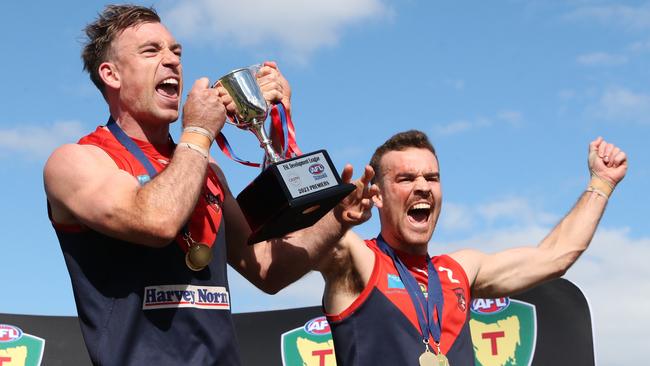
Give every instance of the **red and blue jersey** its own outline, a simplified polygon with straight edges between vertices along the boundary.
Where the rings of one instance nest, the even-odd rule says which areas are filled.
[[[185,254],[182,245],[188,245],[181,239],[162,248],[153,248],[113,238],[83,226],[61,225],[53,222],[70,275],[82,332],[90,357],[94,364],[109,365],[214,365],[240,365],[230,307],[230,297],[226,269],[226,246],[221,209],[224,196],[221,184],[212,170],[208,169],[205,186],[187,226],[195,241],[213,244],[213,259],[207,267],[197,272],[190,270],[185,263]],[[147,170],[105,129],[101,127],[80,140],[79,144],[95,145],[105,151],[121,169],[146,183]],[[163,170],[169,161],[171,153],[159,152],[151,144],[133,139],[158,172]]]
[[[374,267],[368,283],[359,296],[349,307],[339,314],[326,314],[331,327],[338,365],[368,366],[373,365],[418,365],[418,358],[425,351],[414,305],[390,257],[381,251],[374,240],[367,240],[366,244],[375,254]],[[444,302],[442,319],[441,350],[448,358],[451,365],[474,365],[474,356],[469,327],[470,286],[465,272],[457,262],[447,255],[441,255],[431,258],[437,272],[442,286]],[[416,256],[394,250],[416,279],[422,291],[427,294],[427,269],[426,256]],[[433,339],[429,339],[430,345],[434,344]]]

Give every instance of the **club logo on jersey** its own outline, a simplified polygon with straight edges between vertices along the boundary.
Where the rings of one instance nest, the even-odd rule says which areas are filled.
[[[283,366],[303,365],[306,366],[335,366],[336,364],[333,342],[330,330],[330,326],[325,317],[321,316],[307,321],[304,326],[283,333],[281,337],[282,357]]]
[[[501,297],[503,298],[489,299],[484,299],[478,298],[473,300],[471,307],[472,312],[479,314],[487,314],[498,313],[507,309],[510,303],[510,299],[507,297]]]
[[[147,310],[169,308],[194,308],[205,309],[226,310],[230,310],[230,299],[228,291],[225,287],[215,286],[174,285],[173,285],[163,285],[159,286],[149,286],[144,289],[143,304],[142,309]]]
[[[522,301],[505,298],[498,299],[474,299],[471,306],[470,332],[475,352],[475,364],[483,366],[500,365],[498,366],[531,365],[535,349],[537,327],[536,326],[536,310],[534,305]]]
[[[146,174],[142,175],[138,175],[136,178],[141,186],[145,185],[145,184],[151,180],[150,176]]]
[[[388,289],[405,289],[405,286],[401,279],[398,275],[390,274],[387,275]]]
[[[6,324],[0,324],[0,365],[41,365],[45,341],[44,339],[25,333],[18,327]]]
[[[465,292],[463,288],[454,288],[453,291],[456,296],[457,300],[457,308],[463,312],[465,312],[467,308],[465,293]]]

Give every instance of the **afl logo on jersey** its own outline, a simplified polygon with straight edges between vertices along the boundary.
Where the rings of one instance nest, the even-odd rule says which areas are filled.
[[[318,163],[314,163],[316,164],[312,164],[309,168],[309,172],[313,175],[318,175],[323,173],[325,169],[325,168],[322,164]]]
[[[12,325],[0,324],[0,342],[10,342],[18,340],[22,337],[23,333],[21,329]]]
[[[507,309],[510,304],[510,299],[507,297],[501,297],[503,298],[489,299],[483,299],[479,298],[472,301],[471,307],[471,311],[478,314],[495,314]]]
[[[316,318],[309,321],[305,324],[304,329],[307,333],[314,335],[324,335],[330,333],[330,327],[326,317],[322,316],[317,318]]]

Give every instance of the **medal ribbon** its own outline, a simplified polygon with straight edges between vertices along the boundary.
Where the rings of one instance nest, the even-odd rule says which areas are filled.
[[[377,243],[380,249],[391,258],[408,293],[415,308],[424,344],[428,344],[429,333],[437,344],[440,344],[442,321],[441,322],[444,301],[441,284],[438,275],[428,254],[426,258],[428,264],[427,268],[428,280],[428,296],[425,298],[416,280],[402,261],[395,253],[393,249],[386,243],[380,234],[377,238]],[[437,315],[437,319],[433,319],[434,309],[436,309]]]
[[[139,147],[121,128],[111,115],[107,123],[107,127],[114,136],[140,163],[147,171],[151,180],[158,172]],[[187,224],[183,227],[182,231],[184,235],[190,232]],[[184,246],[180,245],[182,249],[186,252],[187,248]]]
[[[261,165],[260,163],[256,163],[241,159],[234,152],[227,139],[224,134],[220,132],[216,137],[215,140],[222,151],[226,156],[232,160],[244,165],[254,167],[260,167]]]
[[[121,128],[115,121],[111,115],[107,123],[107,127],[117,140],[134,156],[147,171],[151,180],[158,173],[151,163],[146,157],[141,149],[137,145]]]
[[[296,141],[295,132],[295,128],[290,116],[286,113],[286,109],[281,102],[272,106],[270,113],[272,121],[270,131],[272,141],[279,141],[283,147],[280,157],[284,159],[302,155],[302,153],[298,147]],[[258,167],[262,166],[261,164],[241,159],[235,153],[224,134],[220,132],[215,139],[222,152],[230,159],[244,165],[254,167]]]
[[[286,109],[282,103],[277,103],[271,110],[271,118],[272,122],[271,127],[271,137],[274,141],[278,139],[283,147],[281,157],[287,159],[302,155],[302,153],[298,147],[296,141],[295,128],[290,115],[286,113]]]

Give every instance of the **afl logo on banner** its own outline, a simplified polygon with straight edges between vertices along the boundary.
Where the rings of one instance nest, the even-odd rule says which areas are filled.
[[[23,333],[21,329],[12,325],[0,324],[0,342],[11,342],[19,340],[22,337]]]
[[[329,324],[324,316],[322,316],[307,321],[304,326],[282,333],[281,340],[282,361],[284,366],[292,366],[296,365],[311,366],[335,366],[336,362],[332,338]]]
[[[503,298],[489,299],[482,299],[480,298],[472,300],[471,311],[478,314],[494,314],[498,313],[507,309],[510,303],[510,299],[507,297],[501,297]]]
[[[19,328],[12,325],[0,324],[0,366],[5,365],[35,365],[37,366],[41,364],[43,355],[45,340],[41,338],[25,333]]]
[[[324,316],[323,316],[313,319],[306,323],[304,327],[306,332],[310,334],[317,335],[324,335],[330,333],[330,328],[329,324]]]
[[[314,163],[316,164],[312,164],[309,168],[309,172],[313,175],[318,175],[323,173],[325,169],[325,168],[322,164],[318,163]]]

